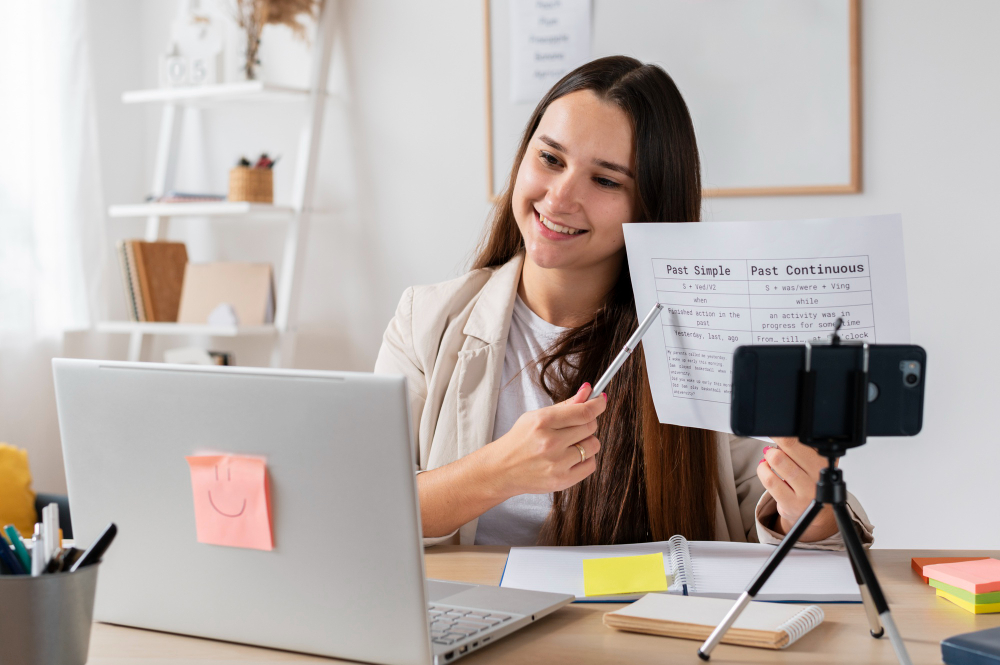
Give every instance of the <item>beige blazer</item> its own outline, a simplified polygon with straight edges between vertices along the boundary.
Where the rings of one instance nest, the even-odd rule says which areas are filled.
[[[407,379],[417,473],[441,467],[475,451],[491,442],[507,338],[524,257],[523,253],[499,268],[474,270],[458,278],[435,285],[407,288],[389,325],[375,365],[375,373],[403,374]],[[778,543],[782,536],[766,527],[776,514],[776,505],[755,474],[764,444],[758,440],[717,433],[718,491],[716,510],[715,539],[742,542]],[[873,528],[857,500],[849,495],[849,506],[864,543],[871,544]],[[478,520],[473,520],[457,530],[459,544],[474,544]],[[801,545],[817,549],[844,549],[839,533],[825,540]],[[454,535],[438,538],[425,538],[425,547],[455,539]]]

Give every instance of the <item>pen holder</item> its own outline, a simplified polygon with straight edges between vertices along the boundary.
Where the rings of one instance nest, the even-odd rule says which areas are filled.
[[[258,203],[273,203],[273,170],[262,168],[235,167],[230,170],[229,179],[228,201],[244,201]]]
[[[37,577],[5,575],[0,577],[0,647],[3,653],[2,661],[24,665],[83,665],[87,662],[99,563],[81,568],[77,571],[42,575]]]

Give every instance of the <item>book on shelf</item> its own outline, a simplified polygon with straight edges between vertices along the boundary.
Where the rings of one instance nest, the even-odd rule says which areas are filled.
[[[185,364],[208,365],[231,366],[235,364],[232,352],[216,351],[206,350],[200,347],[183,347],[181,348],[169,349],[164,352],[164,362],[174,364]]]
[[[140,240],[123,240],[116,243],[125,290],[130,320],[140,322],[176,322],[187,257],[186,247],[183,243],[162,241],[148,242]]]
[[[155,202],[162,203],[191,202],[219,202],[227,200],[227,195],[223,194],[200,193],[188,192],[182,192],[171,190],[156,198],[151,200]]]
[[[275,297],[272,268],[270,264],[260,263],[221,262],[217,263],[191,263],[186,266],[178,318],[180,323],[227,325],[263,325],[274,323]]]

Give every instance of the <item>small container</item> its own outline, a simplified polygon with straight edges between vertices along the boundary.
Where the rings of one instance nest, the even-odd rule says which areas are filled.
[[[56,573],[32,577],[25,575],[0,575],[0,661],[28,665],[83,665],[87,662],[92,623],[97,577],[99,564],[93,564],[72,572]]]
[[[239,166],[230,170],[229,178],[228,201],[244,201],[258,203],[273,203],[273,169],[243,167]]]

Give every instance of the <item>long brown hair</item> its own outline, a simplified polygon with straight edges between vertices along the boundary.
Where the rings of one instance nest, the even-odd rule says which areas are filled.
[[[596,458],[596,472],[580,483],[555,495],[552,509],[538,539],[541,544],[574,545],[624,543],[663,540],[678,533],[692,539],[713,539],[717,482],[715,439],[711,431],[659,424],[647,379],[644,354],[637,351],[630,356],[608,388],[608,408],[598,420],[597,437],[603,446]],[[473,263],[474,268],[500,266],[525,248],[513,214],[513,190],[518,169],[544,113],[553,101],[575,91],[588,90],[622,109],[632,122],[636,173],[636,222],[691,222],[700,221],[701,192],[699,159],[693,126],[686,106],[672,79],[660,68],[628,57],[618,56],[597,59],[567,74],[541,99],[525,128],[506,187],[492,211],[490,223]],[[542,387],[555,402],[570,398],[584,381],[593,381],[604,371],[638,325],[627,262],[623,262],[621,274],[590,322],[565,332],[540,361]]]

